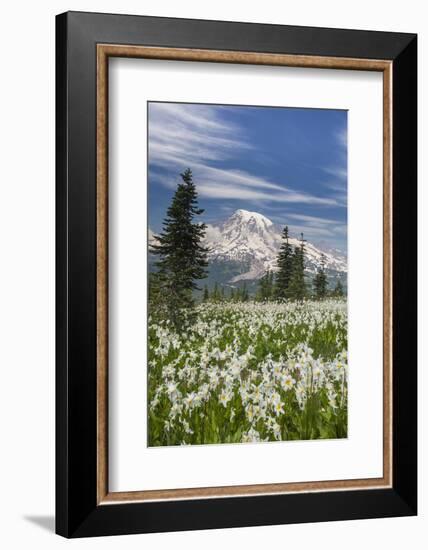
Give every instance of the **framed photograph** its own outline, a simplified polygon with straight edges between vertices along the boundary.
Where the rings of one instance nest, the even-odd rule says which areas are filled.
[[[68,12],[57,16],[57,227],[56,518],[58,535],[74,537],[415,515],[417,510],[416,325],[416,95],[417,37],[409,34]]]

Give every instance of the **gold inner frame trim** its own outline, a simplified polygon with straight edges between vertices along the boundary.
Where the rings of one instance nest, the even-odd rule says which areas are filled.
[[[195,49],[97,44],[97,220],[97,423],[97,503],[104,506],[110,503],[230,497],[290,493],[384,488],[392,486],[392,414],[393,410],[392,395],[392,61],[370,60],[355,58],[346,58]],[[281,66],[292,67],[376,71],[383,73],[383,476],[378,478],[246,485],[234,486],[116,492],[109,492],[108,483],[108,61],[109,57],[120,57]]]

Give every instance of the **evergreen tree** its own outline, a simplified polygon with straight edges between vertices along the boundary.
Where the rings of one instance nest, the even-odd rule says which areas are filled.
[[[218,302],[220,299],[220,293],[218,288],[218,284],[219,283],[215,282],[214,288],[211,295],[212,299],[214,302]]]
[[[325,257],[322,253],[321,258],[320,265],[315,276],[313,283],[315,295],[318,299],[322,299],[326,297],[327,293],[327,278],[325,270]]]
[[[274,272],[269,271],[268,282],[268,298],[269,300],[274,298],[275,288],[275,279]]]
[[[209,291],[207,285],[205,285],[204,290],[203,296],[203,300],[204,302],[208,302],[209,300]]]
[[[264,276],[259,279],[258,284],[258,288],[256,296],[257,301],[264,301],[266,298],[266,274],[267,276],[266,272]]]
[[[149,299],[149,304],[148,302],[149,310],[151,315],[155,315],[159,313],[160,308],[162,308],[163,302],[162,295],[160,287],[159,280],[156,273],[150,272],[148,277]]]
[[[230,298],[230,299],[233,303],[235,300],[235,291],[233,287],[231,287]]]
[[[270,300],[273,296],[273,288],[274,278],[273,274],[268,270],[265,274],[259,281],[259,288],[256,297],[257,300],[262,301],[266,301]]]
[[[203,214],[203,209],[198,208],[196,187],[193,179],[191,170],[187,169],[181,176],[183,181],[179,183],[172,200],[163,223],[163,230],[156,238],[156,243],[151,245],[150,251],[159,257],[155,264],[157,269],[156,276],[170,319],[176,326],[180,325],[183,319],[182,311],[186,308],[190,308],[195,304],[192,295],[193,290],[199,290],[196,281],[207,277],[207,250],[201,243],[205,235],[206,227],[205,223],[194,223],[194,217]]]
[[[275,293],[278,298],[283,298],[287,297],[289,287],[293,269],[293,253],[291,245],[289,243],[289,239],[288,226],[285,226],[282,233],[283,242],[281,245],[277,260],[278,271],[276,277]]]
[[[306,286],[304,274],[305,251],[304,244],[303,232],[301,235],[300,246],[295,248],[293,256],[293,265],[292,274],[287,294],[288,297],[294,300],[303,300],[306,295]]]
[[[244,302],[248,301],[249,297],[249,295],[246,283],[245,281],[242,290],[241,300]]]
[[[344,291],[343,286],[340,280],[341,279],[337,279],[336,285],[334,289],[334,296],[339,297],[343,297],[344,295]]]
[[[224,286],[222,286],[221,291],[221,301],[225,301],[225,290]]]

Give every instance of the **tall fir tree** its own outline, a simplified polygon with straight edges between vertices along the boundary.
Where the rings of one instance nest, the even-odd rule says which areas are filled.
[[[215,282],[213,292],[212,290],[211,297],[214,302],[219,302],[220,298],[220,293],[217,282]]]
[[[248,291],[246,282],[244,282],[242,289],[241,299],[244,303],[245,302],[249,300],[249,293]]]
[[[201,243],[205,235],[206,227],[205,223],[195,223],[194,218],[202,214],[204,210],[198,207],[197,193],[191,170],[187,169],[181,176],[182,180],[178,185],[164,220],[162,233],[156,237],[156,242],[150,246],[150,251],[159,258],[155,263],[157,283],[163,296],[165,305],[171,320],[176,326],[180,325],[183,319],[183,310],[190,308],[195,304],[192,295],[193,290],[198,289],[197,281],[207,276],[207,249]]]
[[[295,248],[293,256],[293,267],[290,282],[286,296],[294,300],[302,300],[306,297],[307,291],[304,273],[305,261],[305,242],[302,232],[299,246]]]
[[[269,271],[268,284],[268,298],[269,300],[274,298],[275,290],[275,276],[273,271]]]
[[[256,300],[259,301],[264,301],[266,298],[266,287],[267,273],[266,273],[259,279],[258,284],[258,288],[256,294]]]
[[[316,298],[321,299],[325,298],[327,294],[327,276],[325,270],[325,265],[326,259],[324,254],[321,255],[320,265],[315,276],[313,283],[314,290]]]
[[[344,291],[343,286],[339,278],[337,281],[333,292],[334,296],[339,297],[343,297],[344,295]]]
[[[280,248],[277,260],[278,271],[276,275],[275,286],[275,295],[279,298],[286,298],[287,296],[293,269],[293,252],[292,247],[289,243],[289,237],[288,226],[285,226],[282,233],[282,237],[283,241]]]
[[[203,300],[204,302],[208,302],[209,300],[209,292],[208,287],[206,284],[204,287]]]
[[[273,297],[273,293],[274,277],[273,273],[268,270],[265,274],[259,281],[259,286],[258,291],[256,297],[258,301],[269,301]]]

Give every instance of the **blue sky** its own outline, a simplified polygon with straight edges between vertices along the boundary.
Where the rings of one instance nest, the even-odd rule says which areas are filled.
[[[149,164],[148,170],[149,192],[149,225],[154,232],[160,231],[165,213],[180,177],[179,173],[190,166],[198,189],[200,206],[205,209],[204,221],[211,223],[225,219],[239,208],[259,212],[278,224],[289,225],[292,236],[298,236],[302,230],[306,239],[315,244],[346,250],[347,190],[347,111],[336,110],[167,103],[150,102],[148,106]]]

